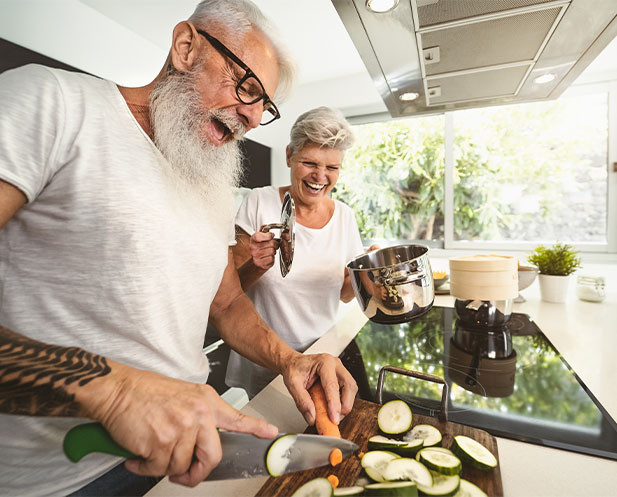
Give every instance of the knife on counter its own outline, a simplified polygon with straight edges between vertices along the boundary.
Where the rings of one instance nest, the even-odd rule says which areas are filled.
[[[350,441],[333,437],[305,434],[281,434],[273,439],[261,439],[249,434],[221,431],[219,435],[222,448],[222,459],[219,465],[206,477],[207,481],[257,477],[258,476],[272,476],[329,465],[329,456],[331,451],[336,448],[340,449],[344,458],[358,450],[358,446]],[[116,443],[100,423],[86,423],[70,429],[65,436],[63,446],[66,455],[72,462],[77,462],[89,453],[100,452],[127,458],[135,458],[136,456]],[[277,450],[270,451],[271,446]]]

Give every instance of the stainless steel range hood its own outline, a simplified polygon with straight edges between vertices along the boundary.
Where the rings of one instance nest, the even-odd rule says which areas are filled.
[[[617,0],[403,0],[389,13],[373,13],[366,8],[364,0],[332,0],[334,5],[392,117],[434,113],[458,109],[557,98],[617,34]],[[552,82],[540,84],[535,81],[537,77],[549,73],[554,75]],[[399,97],[406,93],[417,93],[419,97],[412,101],[404,101]]]

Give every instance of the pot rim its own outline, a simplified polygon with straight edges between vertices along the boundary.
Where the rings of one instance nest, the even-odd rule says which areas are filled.
[[[357,256],[350,260],[346,265],[349,270],[358,271],[368,271],[395,268],[426,256],[429,251],[429,247],[425,245],[414,243],[410,243],[408,244],[402,244],[376,249]],[[402,261],[390,265],[376,266],[368,268],[357,268],[351,267],[351,264],[360,259],[376,252],[404,247],[411,247],[409,246],[424,248],[425,252],[418,256]]]

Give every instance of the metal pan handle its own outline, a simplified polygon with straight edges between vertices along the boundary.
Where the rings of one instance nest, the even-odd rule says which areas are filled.
[[[390,372],[437,383],[442,384],[442,396],[440,408],[437,418],[441,421],[448,422],[447,400],[449,396],[449,389],[448,385],[443,378],[436,376],[419,372],[391,366],[385,366],[380,369],[377,385],[376,398],[378,403],[382,405],[382,396],[383,384],[386,372]]]
[[[260,231],[265,233],[268,232],[273,229],[282,229],[286,226],[285,225],[280,223],[276,223],[272,224],[268,224],[261,227]]]

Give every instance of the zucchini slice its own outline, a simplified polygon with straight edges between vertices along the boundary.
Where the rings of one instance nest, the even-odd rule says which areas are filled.
[[[297,439],[297,435],[293,434],[288,434],[280,437],[271,444],[266,454],[266,467],[270,475],[274,477],[278,477],[285,473],[285,471],[290,461],[289,457],[290,453],[290,449]]]
[[[423,446],[423,439],[414,439],[410,441],[392,439],[379,435],[371,437],[368,441],[368,446],[369,450],[386,450],[391,451],[404,457],[414,456]]]
[[[412,411],[408,404],[401,400],[392,400],[382,405],[377,414],[377,418],[379,429],[384,433],[392,435],[395,434],[401,434],[406,432],[412,427]]]
[[[463,435],[454,436],[454,441],[451,448],[452,450],[462,461],[467,462],[477,469],[488,471],[494,469],[498,464],[497,460],[493,454],[488,449],[478,442],[471,438]]]
[[[448,454],[440,451],[432,450],[430,448],[419,452],[419,462],[423,463],[429,470],[432,470],[445,475],[456,475],[460,473],[462,469],[462,465],[460,459],[454,455]]]
[[[291,497],[333,497],[333,488],[329,481],[325,478],[316,478],[305,483],[294,492]]]
[[[487,494],[474,484],[464,479],[461,479],[459,488],[457,492],[455,493],[454,497],[487,497]]]
[[[424,448],[429,447],[440,445],[442,440],[442,436],[438,429],[431,425],[425,424],[418,424],[410,431],[404,436],[404,440],[410,441],[416,439],[422,439]]]
[[[383,471],[383,476],[387,481],[408,480],[416,482],[418,485],[422,484],[428,487],[432,486],[432,477],[429,471],[422,463],[410,458],[399,458],[397,459],[391,460]]]
[[[339,487],[334,489],[333,493],[334,497],[345,497],[350,496],[361,495],[364,491],[364,487],[360,486],[353,486],[351,487]]]
[[[391,461],[400,457],[393,452],[376,450],[374,451],[370,451],[365,453],[361,460],[361,464],[368,476],[376,482],[383,482],[387,479],[383,476],[383,472],[390,461]]]
[[[364,489],[364,496],[377,497],[417,497],[418,493],[416,483],[409,481],[401,481],[397,482],[391,482],[368,484]]]
[[[430,471],[433,481],[432,485],[428,486],[422,485],[421,483],[417,483],[418,489],[422,494],[433,497],[442,496],[453,496],[458,491],[460,484],[460,477],[457,475],[445,475],[432,471]]]

